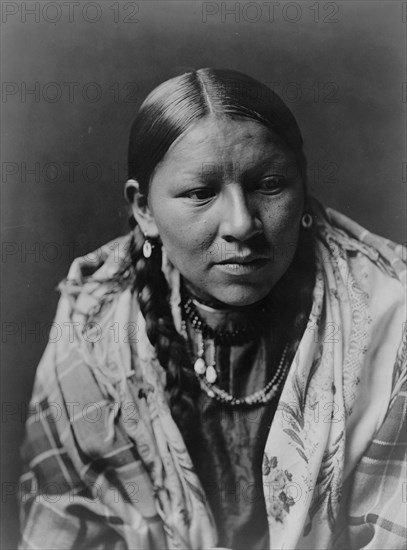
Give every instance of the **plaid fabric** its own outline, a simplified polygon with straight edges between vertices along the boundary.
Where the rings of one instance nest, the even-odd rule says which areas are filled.
[[[21,521],[23,528],[20,548],[57,550],[71,548],[102,549],[163,549],[212,547],[216,540],[216,532],[209,508],[165,399],[162,368],[143,357],[143,346],[148,345],[145,337],[131,353],[134,324],[134,302],[128,285],[113,285],[107,269],[118,267],[114,253],[105,263],[101,272],[83,285],[70,280],[62,285],[62,295],[55,320],[57,327],[66,331],[61,339],[49,343],[38,368],[22,452],[25,470],[21,478]],[[92,328],[101,334],[95,338]]]
[[[406,406],[407,388],[407,382],[404,382],[402,387],[389,411],[383,424],[362,458],[349,482],[345,507],[346,521],[348,528],[338,532],[335,548],[344,550],[349,548],[378,549],[389,550],[405,548],[407,539],[406,517],[407,513],[407,464],[406,460],[407,438]]]
[[[144,549],[196,549],[216,547],[217,536],[212,515],[180,433],[171,416],[165,392],[165,374],[145,333],[145,322],[131,294],[128,280],[116,277],[124,265],[117,260],[128,261],[128,236],[102,249],[103,264],[90,279],[82,279],[81,268],[90,258],[75,261],[63,290],[55,321],[64,332],[61,339],[49,343],[38,368],[22,452],[25,468],[21,478],[21,549],[95,549],[99,550]],[[310,321],[284,386],[265,449],[263,479],[270,534],[270,549],[405,549],[405,437],[401,419],[405,419],[406,375],[406,348],[396,333],[405,315],[405,267],[399,250],[391,243],[369,233],[336,212],[315,207],[318,214],[318,272]],[[163,266],[171,288],[171,308],[178,331],[180,327],[178,273]],[[95,320],[101,333],[96,339],[90,327]],[[136,341],[131,340],[133,326],[138,328]],[[341,328],[333,339],[331,327]],[[95,262],[99,267],[101,255],[95,253]],[[269,489],[279,488],[274,498]]]
[[[57,549],[61,548],[108,549],[120,550],[126,548],[126,534],[137,515],[130,516],[128,502],[134,507],[147,525],[155,548],[166,548],[163,527],[154,502],[152,485],[146,479],[138,452],[122,427],[127,418],[122,416],[117,420],[114,436],[110,441],[106,441],[109,416],[115,413],[111,402],[95,382],[91,369],[84,365],[77,350],[72,350],[56,369],[63,381],[63,389],[44,396],[42,384],[39,380],[35,387],[27,429],[28,436],[23,444],[22,453],[27,469],[21,477],[22,523],[25,527],[21,548]],[[134,548],[144,548],[144,535],[139,546],[133,532]],[[105,442],[105,453],[101,452],[100,441]],[[137,523],[130,528],[137,531]],[[134,394],[134,403],[139,398]],[[76,450],[69,454],[67,449]],[[121,514],[115,513],[116,508]]]

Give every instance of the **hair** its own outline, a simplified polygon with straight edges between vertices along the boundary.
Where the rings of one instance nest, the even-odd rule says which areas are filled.
[[[148,196],[150,182],[155,169],[173,143],[189,129],[192,124],[208,116],[252,119],[262,124],[275,133],[295,155],[297,166],[306,189],[306,161],[303,151],[303,141],[300,130],[293,115],[281,98],[265,85],[254,79],[239,72],[206,68],[189,72],[166,81],[153,90],[143,102],[131,127],[128,152],[128,177],[137,181],[142,195]],[[184,436],[187,444],[192,442],[196,434],[195,413],[199,385],[191,368],[187,345],[174,326],[169,303],[169,288],[161,268],[161,247],[155,247],[153,255],[149,259],[145,259],[142,252],[144,237],[135,220],[131,217],[131,224],[134,230],[130,251],[131,259],[135,274],[133,289],[137,293],[141,310],[146,322],[147,335],[157,354],[158,359],[167,372],[167,385],[172,413]],[[281,304],[280,291],[275,293],[274,304],[281,309],[291,341],[289,356],[292,359],[305,328],[311,303],[314,278],[314,267],[311,231],[300,231],[296,255],[290,267],[277,285],[283,292],[286,302]],[[298,269],[302,270],[301,284],[298,278]]]

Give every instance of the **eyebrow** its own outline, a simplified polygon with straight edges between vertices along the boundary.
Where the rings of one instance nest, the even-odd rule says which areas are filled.
[[[239,163],[227,169],[226,172],[233,173],[237,172],[246,179],[254,176],[260,173],[260,172],[271,171],[271,173],[278,173],[282,171],[286,172],[291,166],[297,169],[297,164],[295,158],[290,158],[281,153],[282,154],[273,154],[262,160],[260,159],[251,163],[242,170],[242,168]],[[201,164],[200,179],[206,183],[211,182],[214,178],[218,179],[223,176],[225,172],[223,163],[210,162]]]

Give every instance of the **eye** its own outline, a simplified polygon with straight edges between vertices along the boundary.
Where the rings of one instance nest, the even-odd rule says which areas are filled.
[[[186,197],[196,201],[202,201],[207,200],[215,196],[216,193],[213,189],[205,187],[200,188],[194,189],[186,193],[185,194]]]
[[[285,176],[273,175],[269,175],[271,176],[266,176],[257,181],[256,186],[255,186],[258,190],[271,193],[272,192],[278,192],[286,186],[287,182]]]

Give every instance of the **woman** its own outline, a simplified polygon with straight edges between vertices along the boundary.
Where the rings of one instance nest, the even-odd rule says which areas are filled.
[[[333,210],[325,210],[307,194],[302,135],[292,114],[279,97],[257,81],[234,71],[203,69],[167,81],[154,90],[142,105],[131,129],[126,196],[133,207],[130,234],[73,263],[67,279],[60,285],[62,296],[55,320],[64,337],[49,343],[37,373],[23,454],[27,468],[22,477],[23,529],[21,548],[197,549],[218,547],[259,549],[272,548],[403,548],[406,534],[403,495],[403,393],[406,388],[406,347],[401,338],[405,316],[405,271],[401,248],[372,234]]]

